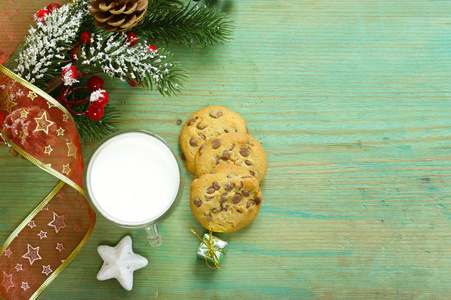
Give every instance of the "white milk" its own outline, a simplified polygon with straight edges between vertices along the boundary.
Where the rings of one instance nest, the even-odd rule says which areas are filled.
[[[104,216],[114,222],[124,225],[140,225],[148,223],[156,219],[169,209],[176,197],[179,189],[180,175],[176,159],[168,147],[162,142],[149,134],[138,132],[129,132],[113,137],[98,148],[91,159],[88,169],[86,181],[89,194],[94,204]]]

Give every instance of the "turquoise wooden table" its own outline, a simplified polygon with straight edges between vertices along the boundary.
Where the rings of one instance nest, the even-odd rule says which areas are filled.
[[[231,15],[236,25],[233,41],[222,46],[204,49],[170,46],[176,57],[190,73],[186,88],[179,97],[164,98],[154,93],[111,82],[106,83],[113,103],[121,110],[120,129],[143,128],[162,134],[179,152],[178,138],[182,125],[193,112],[209,104],[223,105],[241,114],[247,122],[253,136],[261,142],[268,154],[268,174],[262,185],[264,197],[262,210],[252,225],[235,233],[218,235],[231,243],[220,270],[210,270],[195,255],[199,241],[189,230],[204,231],[191,214],[188,202],[191,174],[186,173],[183,199],[172,215],[161,224],[164,245],[155,249],[148,245],[143,231],[132,231],[114,227],[100,217],[90,240],[71,264],[41,295],[41,299],[186,299],[449,299],[451,292],[451,91],[451,2],[447,0],[295,1],[217,0],[216,5]],[[28,162],[12,158],[6,146],[0,146],[0,240],[4,240],[36,204],[55,185],[56,180]],[[124,235],[132,235],[136,252],[147,257],[150,262],[146,268],[136,271],[133,291],[127,292],[114,280],[99,282],[95,277],[102,263],[95,249],[101,244],[115,245]],[[84,157],[88,159],[95,145],[90,143],[83,148]]]

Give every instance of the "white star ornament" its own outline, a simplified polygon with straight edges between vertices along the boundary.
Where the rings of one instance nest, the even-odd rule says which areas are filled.
[[[114,247],[102,245],[97,248],[98,252],[104,262],[100,270],[97,275],[97,279],[101,281],[116,278],[125,290],[131,291],[133,285],[133,273],[134,271],[144,267],[148,264],[148,260],[144,257],[134,253],[132,249],[132,240],[130,236],[126,236]]]

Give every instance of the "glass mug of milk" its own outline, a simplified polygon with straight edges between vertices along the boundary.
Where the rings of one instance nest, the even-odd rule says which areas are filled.
[[[182,190],[182,169],[180,159],[172,147],[161,137],[153,133],[142,130],[135,131],[123,131],[116,133],[102,141],[92,156],[86,169],[85,184],[88,197],[97,210],[110,221],[122,227],[129,228],[145,228],[150,244],[155,247],[161,245],[161,237],[157,223],[165,218],[173,211],[181,196]]]

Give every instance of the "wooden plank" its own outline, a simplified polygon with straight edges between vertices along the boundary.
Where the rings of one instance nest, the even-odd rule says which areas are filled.
[[[170,46],[176,57],[191,74],[186,88],[180,96],[167,98],[116,82],[106,83],[112,103],[122,111],[121,128],[143,128],[159,133],[176,147],[181,127],[176,120],[185,121],[197,109],[210,104],[224,105],[240,113],[246,120],[253,136],[262,142],[268,156],[268,172],[263,184],[264,202],[260,214],[252,225],[236,233],[218,235],[230,242],[230,249],[220,269],[212,272],[194,255],[199,242],[188,230],[204,231],[191,214],[188,203],[190,174],[185,175],[184,197],[172,216],[161,224],[164,245],[153,250],[147,245],[144,232],[113,227],[100,217],[92,238],[70,266],[42,294],[42,299],[112,299],[189,298],[272,299],[276,298],[299,299],[447,299],[451,293],[451,162],[451,103],[450,99],[451,63],[449,17],[451,13],[451,1],[356,1],[287,1],[223,0],[216,3],[232,16],[236,25],[234,41],[222,46],[204,49]],[[54,180],[27,162],[11,158],[3,145],[0,149],[0,216],[0,239],[5,239],[31,208],[55,184]],[[101,244],[115,245],[127,233],[133,237],[135,251],[149,258],[150,266],[136,272],[133,292],[125,292],[116,281],[99,282],[94,278],[102,263],[95,249]],[[92,153],[94,145],[88,145],[83,149],[86,159]]]

